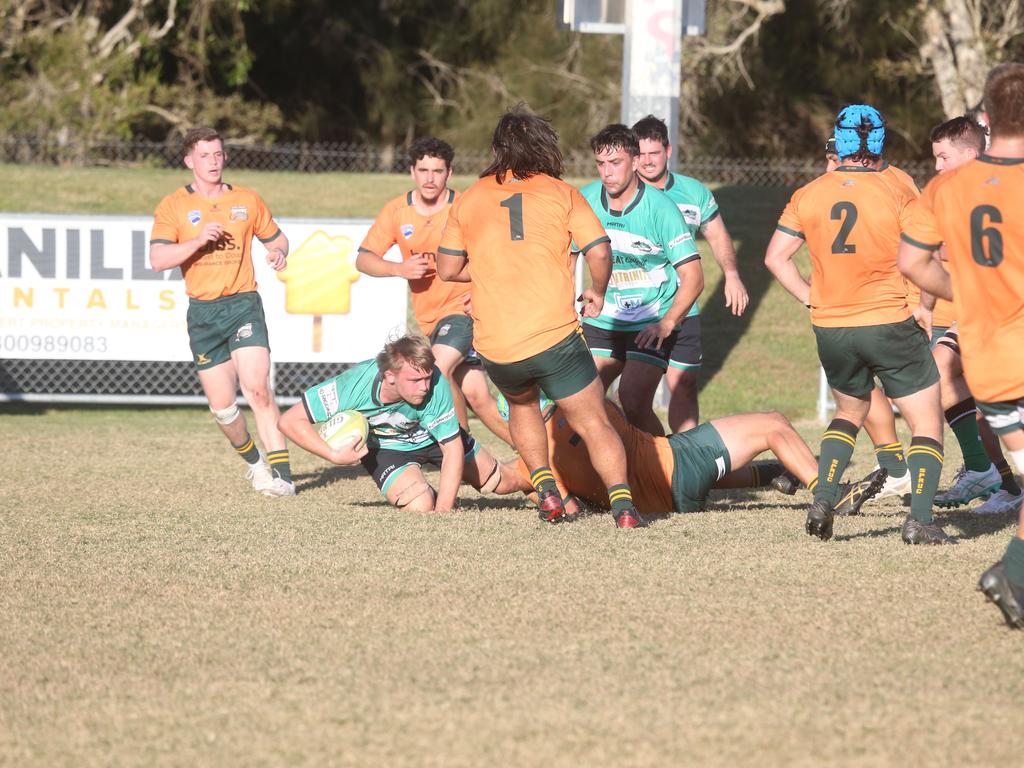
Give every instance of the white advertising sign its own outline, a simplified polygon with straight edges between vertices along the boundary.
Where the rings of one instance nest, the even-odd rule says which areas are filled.
[[[179,269],[156,273],[149,268],[148,254],[152,217],[20,214],[0,213],[0,358],[178,361],[191,360],[186,328],[187,297]],[[256,240],[252,248],[258,286],[266,312],[273,362],[355,362],[375,356],[390,334],[405,332],[408,283],[398,279],[374,279],[355,271],[356,250],[369,228],[369,221],[277,219],[292,246],[287,269],[277,274],[266,264],[264,247]]]

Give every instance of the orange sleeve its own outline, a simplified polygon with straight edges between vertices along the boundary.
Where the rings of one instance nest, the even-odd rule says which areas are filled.
[[[254,193],[256,213],[253,226],[253,231],[255,235],[261,242],[266,243],[278,236],[281,232],[280,228],[274,219],[267,205],[259,195]]]
[[[168,196],[163,199],[156,209],[154,215],[154,224],[151,235],[150,243],[178,243],[178,228],[172,196]]]
[[[569,192],[570,198],[570,208],[568,220],[568,226],[573,242],[577,244],[579,252],[585,253],[593,246],[601,242],[611,242],[599,220],[586,200],[576,188],[571,187]]]
[[[438,252],[447,255],[466,257],[468,256],[460,223],[459,216],[465,196],[459,196],[451,207],[441,239]]]
[[[396,243],[394,220],[396,208],[392,200],[379,213],[359,248],[361,250],[369,251],[381,257]]]
[[[936,186],[935,182],[941,177],[936,177],[927,187],[920,198],[907,207],[905,221],[901,221],[902,227],[901,239],[914,246],[928,250],[935,250],[944,242],[932,208],[934,200]]]
[[[804,229],[798,213],[799,202],[802,195],[802,189],[796,191],[787,204],[778,221],[777,228],[787,234],[805,239]]]

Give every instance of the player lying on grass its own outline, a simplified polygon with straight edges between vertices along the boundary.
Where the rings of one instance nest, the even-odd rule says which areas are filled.
[[[688,431],[664,437],[652,435],[629,424],[616,404],[604,401],[608,418],[626,448],[628,480],[634,491],[634,502],[639,513],[696,512],[703,508],[710,489],[773,487],[787,494],[794,493],[799,482],[805,486],[817,477],[817,460],[787,419],[777,412],[739,414],[715,419]],[[569,512],[576,513],[580,509],[570,495],[606,510],[610,506],[607,493],[593,467],[586,448],[555,404],[546,401],[544,411],[552,471]],[[835,514],[857,514],[862,504],[878,492],[885,480],[884,472],[842,487]],[[530,492],[529,471],[521,460],[506,466],[502,476],[517,477],[521,491]],[[770,450],[782,463],[750,464],[755,457]]]
[[[421,337],[405,336],[387,344],[379,355],[307,390],[301,400],[282,415],[278,427],[296,445],[337,465],[362,464],[391,505],[411,511],[450,511],[454,506],[460,482],[466,482],[482,492],[511,493],[519,490],[518,477],[503,478],[498,461],[459,425],[448,381],[438,372],[429,342]],[[315,426],[346,410],[358,410],[369,422],[369,438],[333,448],[322,439]],[[441,468],[437,491],[427,483],[421,467],[425,463]]]

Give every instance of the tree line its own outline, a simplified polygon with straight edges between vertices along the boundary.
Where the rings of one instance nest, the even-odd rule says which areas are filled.
[[[122,137],[172,141],[193,124],[213,124],[237,141],[361,141],[390,147],[431,132],[467,149],[485,149],[497,114],[520,101],[552,119],[567,146],[581,147],[600,127],[619,118],[623,39],[607,35],[584,35],[555,28],[555,0],[430,0],[38,0],[0,0],[0,134],[69,142]],[[1021,0],[876,0],[708,0],[707,36],[684,39],[680,150],[684,155],[783,156],[818,152],[840,106],[863,101],[880,107],[888,120],[891,152],[902,158],[927,156],[929,127],[977,105],[988,67],[1021,56]]]

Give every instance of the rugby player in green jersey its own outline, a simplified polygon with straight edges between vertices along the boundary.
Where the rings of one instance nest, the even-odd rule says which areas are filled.
[[[714,258],[723,272],[726,307],[737,317],[744,312],[749,302],[748,292],[739,274],[735,249],[714,197],[708,188],[698,180],[667,170],[672,151],[665,122],[650,114],[633,125],[640,146],[638,173],[648,185],[664,191],[679,208],[693,236],[699,231],[708,242]],[[698,303],[694,302],[682,324],[678,341],[679,353],[669,364],[666,380],[671,395],[668,416],[670,432],[679,432],[696,426],[699,420],[698,376],[702,363],[701,322]]]
[[[407,511],[450,511],[454,507],[460,483],[464,481],[482,492],[505,494],[518,491],[517,478],[503,479],[500,464],[459,425],[448,381],[438,372],[429,342],[421,337],[405,336],[387,344],[376,358],[357,364],[341,374],[306,390],[301,401],[284,413],[279,422],[280,431],[300,447],[337,465],[362,464],[391,504]],[[360,411],[369,421],[368,439],[332,448],[320,436],[315,426],[346,410]],[[427,482],[421,468],[424,463],[440,467],[440,478],[436,492]]]
[[[664,429],[653,409],[653,398],[669,364],[687,352],[678,342],[680,324],[703,289],[703,274],[693,237],[676,205],[662,192],[644,183],[637,173],[639,148],[635,134],[626,125],[614,124],[604,128],[590,140],[600,179],[581,190],[611,240],[613,269],[600,315],[583,318],[584,333],[606,390],[620,374],[619,399],[629,422],[654,435],[664,435]]]

